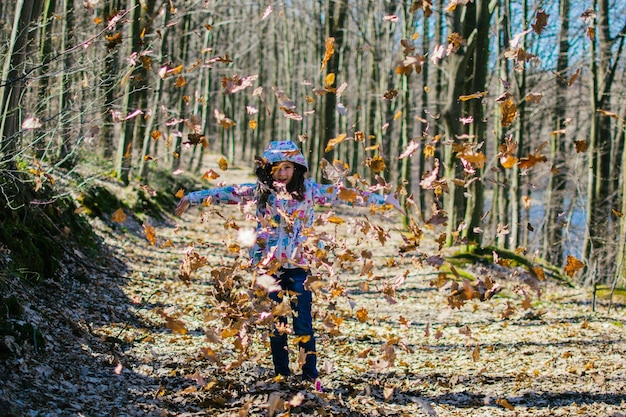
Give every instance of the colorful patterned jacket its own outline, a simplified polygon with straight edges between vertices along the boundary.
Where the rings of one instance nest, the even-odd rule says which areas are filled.
[[[284,268],[302,267],[307,268],[306,258],[303,247],[314,221],[314,205],[334,205],[347,204],[359,206],[385,205],[385,197],[379,194],[367,192],[358,192],[358,196],[354,201],[349,203],[339,198],[339,188],[333,185],[322,185],[307,177],[305,181],[305,194],[303,200],[299,201],[284,193],[271,192],[264,208],[257,204],[256,211],[256,242],[251,248],[249,253],[252,266],[265,266],[270,265],[273,259],[278,259]],[[244,204],[250,201],[256,201],[257,195],[257,184],[250,183],[238,185],[233,185],[188,193],[187,198],[192,205],[199,205],[209,197],[211,204]]]

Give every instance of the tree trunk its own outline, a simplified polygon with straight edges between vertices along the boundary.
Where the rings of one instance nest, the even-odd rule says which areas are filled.
[[[546,258],[551,264],[561,265],[564,251],[563,226],[560,217],[565,210],[565,198],[567,178],[566,141],[559,135],[553,135],[551,141],[551,152],[553,167],[553,172],[549,179],[545,206],[546,213],[543,234],[543,249]],[[569,64],[569,24],[570,0],[560,0],[560,17],[561,25],[559,33],[559,51],[556,72],[564,78],[556,77],[555,96],[555,103],[553,119],[554,132],[563,129],[567,112],[567,83],[564,81]]]
[[[0,142],[0,168],[11,170],[16,169],[16,153],[21,145],[20,101],[25,85],[21,75],[25,73],[26,58],[30,49],[30,41],[36,33],[29,30],[29,26],[39,18],[43,0],[18,0],[15,4],[15,15],[11,34],[5,54],[5,60],[2,68],[1,77],[4,83],[0,85],[0,109],[1,113],[0,126],[1,137]]]

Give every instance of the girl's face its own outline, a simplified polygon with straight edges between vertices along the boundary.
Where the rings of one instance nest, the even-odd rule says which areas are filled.
[[[274,181],[285,185],[289,184],[293,176],[295,168],[294,163],[286,161],[285,162],[281,162],[274,166],[272,170],[272,176]]]

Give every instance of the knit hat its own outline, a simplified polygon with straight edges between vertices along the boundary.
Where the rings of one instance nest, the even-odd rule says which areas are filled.
[[[308,164],[304,156],[297,145],[288,139],[287,141],[276,141],[270,142],[263,154],[263,158],[270,164],[287,161],[303,166],[308,171]]]

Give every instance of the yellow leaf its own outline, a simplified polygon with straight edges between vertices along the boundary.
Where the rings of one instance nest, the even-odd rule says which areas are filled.
[[[250,120],[248,123],[249,128],[252,130],[256,130],[258,126],[258,124],[256,120]]]
[[[334,84],[335,80],[335,74],[333,73],[329,73],[325,78],[324,83],[326,87],[330,87]]]
[[[175,197],[180,198],[182,198],[184,195],[184,191],[182,188],[180,189],[176,192]]]
[[[228,170],[228,161],[223,157],[222,156],[218,162],[218,165],[220,169],[224,171]]]
[[[344,132],[336,137],[329,140],[325,148],[325,152],[330,152],[337,145],[342,142],[346,140],[347,136]]]
[[[328,222],[335,224],[343,224],[344,222],[345,221],[341,218],[336,216],[331,216],[328,218]]]
[[[468,100],[481,98],[487,95],[487,92],[485,91],[483,92],[478,92],[468,95],[461,95],[459,98],[460,101],[468,101]]]
[[[394,115],[393,119],[396,120],[398,120],[402,115],[402,111],[397,111]]]

